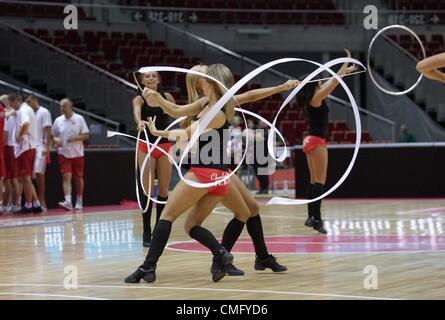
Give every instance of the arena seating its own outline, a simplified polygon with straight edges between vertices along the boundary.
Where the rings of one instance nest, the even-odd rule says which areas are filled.
[[[19,17],[32,16],[35,18],[46,18],[50,19],[55,18],[59,19],[65,16],[63,12],[63,6],[34,5],[24,4],[0,3],[0,16],[15,17]],[[78,18],[82,20],[96,20],[95,16],[87,16],[83,8],[79,7],[78,10]],[[48,1],[45,2],[54,2],[71,3],[71,1],[64,0]]]
[[[419,37],[425,47],[426,55],[429,56],[440,53],[445,51],[444,38],[442,34],[433,34],[427,37],[426,35],[420,34]],[[420,47],[416,39],[410,35],[406,34],[398,35],[392,34],[388,36],[402,47],[411,53],[415,57],[421,59],[422,55]]]
[[[166,65],[190,68],[200,62],[200,58],[196,57],[187,58],[182,49],[174,48],[168,48],[164,42],[150,40],[145,33],[140,33],[92,31],[84,31],[82,35],[74,31],[56,30],[52,31],[37,29],[24,29],[28,33],[36,36],[41,39],[94,64],[120,77],[133,81],[133,79],[128,77],[129,72],[139,66],[154,65]],[[291,145],[301,143],[307,126],[304,116],[300,108],[295,103],[287,107],[279,118],[278,126]],[[163,85],[167,88],[172,88],[171,93],[180,104],[186,101],[185,75],[165,72],[161,74]],[[249,110],[254,110],[267,119],[271,121],[277,112],[282,101],[281,96],[277,95],[259,103],[242,106]],[[353,142],[355,138],[355,132],[349,131],[345,122],[337,122],[330,125],[329,140],[334,143],[346,143]],[[261,87],[254,83],[244,86],[241,91],[245,91]],[[368,133],[363,133],[363,143],[371,140]],[[235,75],[236,80],[240,79],[240,75]]]
[[[420,11],[425,10],[431,11],[438,10],[445,10],[445,4],[443,1],[431,0],[396,0],[398,1],[390,0],[385,1],[389,9],[396,10],[396,9],[401,10],[405,9],[406,10],[416,10]]]
[[[119,3],[123,5],[130,5],[177,8],[186,7],[184,8],[232,9],[237,9],[242,10],[237,12],[200,11],[196,11],[197,23],[225,24],[306,24],[313,25],[317,24],[328,25],[342,25],[346,22],[343,14],[339,12],[332,12],[336,10],[335,3],[331,0],[318,1],[320,0],[293,0],[277,1],[273,2],[264,0],[257,1],[243,0],[193,0],[189,1],[171,0],[124,0]],[[315,12],[311,13],[299,12],[243,12],[244,9],[271,10],[302,10],[321,11],[325,10],[328,12]]]

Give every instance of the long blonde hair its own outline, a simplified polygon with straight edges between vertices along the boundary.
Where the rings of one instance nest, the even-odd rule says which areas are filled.
[[[207,67],[207,75],[208,75],[218,80],[228,89],[229,89],[233,86],[235,82],[234,77],[232,73],[228,67],[223,64],[213,64]],[[231,99],[224,107],[227,120],[231,121],[233,117],[235,112],[233,99]],[[217,83],[209,79],[205,79],[212,85],[214,91],[219,99],[226,93],[226,89]]]
[[[200,78],[199,76],[191,73],[188,73],[186,77],[186,84],[188,96],[188,102],[189,104],[194,102],[198,100],[199,99],[199,95],[196,88],[197,84],[197,83]],[[202,64],[201,64],[193,66],[190,70],[206,74],[207,70],[207,66]]]
[[[187,73],[186,80],[186,85],[188,97],[188,104],[192,103],[196,101],[200,98],[196,87],[197,87],[197,83],[200,78],[199,76],[191,73]],[[192,67],[190,70],[203,73],[205,74],[207,70],[207,66],[202,64],[200,64]],[[181,124],[181,128],[186,128],[191,125],[191,124],[193,120],[193,116],[187,116],[187,117]]]

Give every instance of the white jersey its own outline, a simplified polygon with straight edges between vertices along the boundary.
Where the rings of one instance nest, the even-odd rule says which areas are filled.
[[[45,146],[46,140],[45,132],[45,128],[50,127],[51,127],[52,123],[51,115],[49,111],[45,108],[40,106],[35,113],[37,122],[37,138],[36,136],[37,149],[42,148]]]
[[[89,130],[84,118],[80,115],[73,113],[72,117],[68,119],[63,115],[59,116],[54,122],[52,129],[52,135],[61,139],[62,146],[58,147],[58,153],[66,158],[75,158],[84,156],[84,146],[82,141],[68,142],[68,138],[73,137],[79,136],[80,134],[89,133]]]
[[[20,107],[17,112],[17,120],[15,130],[15,142],[14,149],[15,157],[18,158],[22,154],[27,151],[31,149],[35,149],[36,147],[37,127],[37,123],[35,114],[32,108],[26,103],[22,103]],[[22,126],[28,122],[28,128],[22,137],[22,141],[19,143],[17,139]]]
[[[17,117],[15,113],[6,118],[4,130],[6,134],[7,132],[7,137],[6,146],[13,147],[14,147],[15,143],[15,130],[17,119]]]

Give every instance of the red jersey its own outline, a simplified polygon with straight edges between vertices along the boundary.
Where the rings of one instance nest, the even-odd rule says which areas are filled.
[[[5,118],[5,107],[3,103],[1,101],[0,104],[0,149],[3,153],[4,141],[4,134]]]

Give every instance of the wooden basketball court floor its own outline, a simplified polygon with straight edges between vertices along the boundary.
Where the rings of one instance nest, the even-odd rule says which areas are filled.
[[[175,223],[168,247],[161,258],[157,270],[158,281],[153,284],[125,284],[122,280],[142,262],[147,251],[141,244],[141,216],[135,208],[117,206],[86,209],[84,213],[70,214],[56,210],[43,215],[20,216],[0,215],[0,299],[262,299],[445,299],[445,199],[398,199],[326,200],[323,206],[329,236],[321,236],[303,225],[306,210],[304,206],[266,206],[263,198],[261,213],[269,248],[289,270],[282,274],[253,270],[254,255],[246,229],[234,249],[235,265],[247,272],[243,277],[227,277],[217,283],[212,282],[209,270],[211,255],[185,234],[182,227],[183,217]],[[219,206],[204,225],[221,238],[223,229],[232,216],[225,208]],[[377,289],[366,286],[371,275]],[[363,273],[370,270],[373,274]]]

